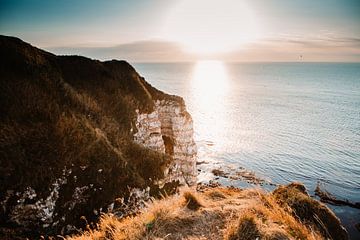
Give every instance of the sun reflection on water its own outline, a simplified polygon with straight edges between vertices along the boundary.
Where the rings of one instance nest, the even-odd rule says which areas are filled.
[[[193,109],[191,110],[197,130],[197,141],[207,141],[209,144],[213,145],[214,151],[220,149],[223,143],[223,130],[227,122],[225,105],[222,103],[226,97],[229,90],[229,78],[227,73],[226,66],[222,61],[199,61],[194,67],[190,86],[192,97],[191,96],[192,101],[191,105]]]
[[[218,98],[225,96],[228,86],[228,78],[225,66],[223,62],[217,61],[201,61],[196,63],[193,73],[191,84],[192,84],[191,88],[196,98],[198,104],[202,107],[210,108],[209,104],[215,103],[222,100]],[[208,109],[202,109],[205,110],[210,110]]]

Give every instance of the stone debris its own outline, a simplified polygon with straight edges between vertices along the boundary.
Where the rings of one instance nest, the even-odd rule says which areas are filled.
[[[43,199],[43,198],[39,199],[35,202],[28,200],[34,200],[37,196],[35,190],[28,186],[23,193],[16,193],[16,195],[20,197],[17,201],[18,203],[8,216],[14,222],[20,225],[26,226],[30,226],[35,220],[40,219],[45,227],[52,223],[57,199],[59,198],[59,191],[61,186],[67,182],[67,178],[71,173],[71,169],[65,170],[64,168],[62,176],[55,181],[52,185],[53,187],[50,192],[47,198]]]
[[[275,186],[277,185],[268,180],[263,179],[259,177],[253,172],[240,167],[238,170],[231,170],[225,171],[221,169],[213,169],[212,172],[215,177],[216,177],[215,180],[220,178],[218,177],[220,177],[228,179],[235,181],[244,181],[251,184],[260,185],[260,186],[265,185]]]

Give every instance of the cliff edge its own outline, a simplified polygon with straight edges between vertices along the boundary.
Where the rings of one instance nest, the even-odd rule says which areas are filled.
[[[293,183],[286,186],[281,186],[271,193],[265,192],[260,189],[241,189],[232,187],[212,186],[199,185],[197,191],[187,189],[183,189],[180,194],[154,201],[145,208],[141,213],[131,217],[120,219],[110,214],[103,215],[99,225],[96,230],[86,231],[79,235],[66,238],[70,240],[105,239],[121,240],[130,239],[163,239],[176,240],[180,239],[199,240],[291,240],[295,239],[310,240],[324,240],[328,239],[339,240],[348,240],[347,231],[342,227],[338,218],[323,204],[313,199],[307,194],[303,184]]]
[[[18,235],[69,233],[85,226],[99,217],[100,213],[120,209],[135,193],[146,196],[152,196],[170,192],[180,185],[193,185],[196,181],[196,146],[193,139],[192,118],[187,112],[182,98],[166,94],[154,88],[141,77],[129,63],[115,60],[102,62],[79,56],[57,56],[34,47],[16,38],[4,36],[0,36],[0,172],[0,232],[5,232],[9,229],[15,229]]]

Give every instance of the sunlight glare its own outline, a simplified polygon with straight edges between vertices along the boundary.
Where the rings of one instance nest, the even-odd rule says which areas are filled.
[[[205,98],[209,101],[215,96],[223,95],[226,90],[228,82],[227,75],[225,69],[224,63],[220,61],[201,61],[197,62],[194,70],[193,77],[192,81],[193,87],[201,98]]]
[[[197,123],[197,129],[201,136],[207,136],[207,139],[215,140],[222,136],[223,128],[227,121],[225,113],[227,112],[224,108],[223,99],[227,96],[229,89],[229,80],[225,64],[220,61],[201,61],[196,63],[191,81],[191,87],[192,101],[190,105],[193,107],[192,112],[193,117]],[[213,147],[222,148],[222,142],[221,141]]]
[[[226,0],[222,1],[210,0],[198,0],[194,1],[188,0],[182,0],[169,13],[164,30],[164,37],[183,44],[185,51],[198,54],[210,54],[230,51],[240,47],[247,43],[255,41],[259,36],[259,29],[258,18],[247,3],[243,0]]]

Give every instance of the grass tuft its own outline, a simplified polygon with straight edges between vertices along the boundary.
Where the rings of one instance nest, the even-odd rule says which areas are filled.
[[[239,219],[238,224],[231,228],[230,228],[227,236],[225,236],[225,240],[253,240],[258,239],[262,236],[257,225],[255,220],[255,216],[252,214],[245,214]]]
[[[194,193],[190,192],[185,192],[183,195],[185,199],[185,204],[187,208],[191,210],[196,211],[202,207],[204,206],[200,203],[199,198],[195,196]]]

